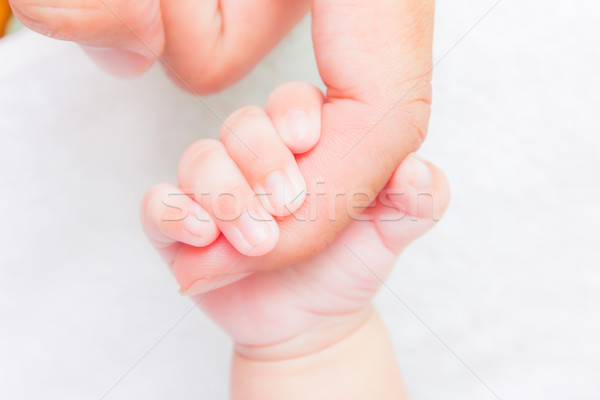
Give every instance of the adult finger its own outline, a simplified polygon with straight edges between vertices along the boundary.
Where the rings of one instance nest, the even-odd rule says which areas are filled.
[[[309,0],[163,0],[161,4],[166,37],[166,45],[163,58],[165,70],[180,87],[198,94],[215,92],[228,86],[247,74],[292,28],[309,11],[310,5]]]
[[[73,41],[83,45],[85,50],[101,67],[118,76],[127,77],[139,75],[151,66],[161,54],[164,46],[164,34],[159,0],[139,0],[133,1],[109,0],[9,0],[15,15],[24,25],[37,32],[54,39]]]

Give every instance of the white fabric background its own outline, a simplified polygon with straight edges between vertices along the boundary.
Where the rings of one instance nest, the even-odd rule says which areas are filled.
[[[412,399],[494,399],[493,395],[435,336],[439,337],[502,399],[600,399],[600,117],[598,95],[600,88],[599,6],[596,1],[505,0],[436,67],[434,111],[430,134],[422,153],[445,168],[453,186],[453,203],[439,227],[406,251],[388,285],[421,320],[384,288],[376,301],[391,331]],[[158,67],[137,81],[118,81],[96,70],[75,45],[47,40],[31,33],[21,33],[0,42],[0,399],[99,399],[190,308],[190,301],[177,295],[175,283],[143,237],[138,224],[138,201],[151,183],[173,179],[178,158],[187,145],[200,136],[216,135],[219,122],[200,101],[172,87]],[[200,311],[191,312],[106,398],[113,399],[226,399],[230,342]],[[293,79],[320,83],[313,61],[307,20],[244,81],[224,93],[203,99],[222,117],[244,104],[262,104],[268,92],[280,83]],[[439,60],[495,2],[441,0],[438,4],[435,53]]]

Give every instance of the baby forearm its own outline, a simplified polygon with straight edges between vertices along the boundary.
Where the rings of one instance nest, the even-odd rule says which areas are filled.
[[[360,328],[341,341],[321,351],[301,357],[280,361],[256,361],[235,353],[232,367],[231,394],[232,400],[294,400],[298,399],[325,400],[362,400],[366,399],[391,400],[402,400],[407,399],[396,363],[392,346],[385,327],[376,313],[372,312]]]

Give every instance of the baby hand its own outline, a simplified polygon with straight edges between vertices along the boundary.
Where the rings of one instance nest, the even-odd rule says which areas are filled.
[[[248,353],[248,357],[268,357],[269,353],[294,356],[299,352],[309,352],[338,340],[363,322],[370,313],[370,302],[395,263],[396,257],[410,242],[433,226],[448,204],[449,191],[446,179],[436,167],[410,155],[396,169],[383,192],[378,196],[359,190],[333,198],[358,197],[358,201],[370,205],[364,213],[355,215],[355,220],[317,255],[292,265],[278,266],[275,259],[283,250],[271,251],[280,238],[287,240],[287,252],[315,244],[295,240],[298,236],[287,222],[303,218],[305,224],[318,223],[300,207],[306,196],[314,195],[312,182],[306,182],[298,165],[302,153],[314,146],[319,138],[322,94],[312,86],[297,83],[281,86],[270,95],[265,111],[255,107],[241,109],[230,116],[221,131],[221,141],[202,140],[192,145],[182,157],[178,174],[180,188],[167,184],[156,185],[145,196],[142,207],[142,221],[147,235],[169,264],[184,293],[193,297],[231,336],[238,346],[238,351]],[[310,119],[301,123],[299,110],[304,110]],[[357,203],[345,201],[347,206],[354,207]],[[321,238],[313,236],[314,242],[322,242]],[[328,214],[316,212],[318,218]]]
[[[278,360],[296,358],[317,352],[342,340],[354,332],[373,315],[371,301],[388,277],[400,254],[410,243],[433,227],[447,208],[450,196],[447,179],[438,167],[411,154],[398,166],[386,187],[363,215],[352,223],[321,253],[300,263],[271,271],[255,273],[239,281],[208,293],[193,296],[194,301],[231,336],[236,346],[236,353],[249,360]]]
[[[179,188],[165,183],[154,186],[144,198],[142,209],[142,222],[148,236],[169,264],[173,266],[177,278],[185,291],[198,280],[204,288],[212,278],[216,278],[231,266],[230,257],[266,255],[276,246],[280,236],[280,228],[273,217],[285,217],[298,210],[307,195],[307,185],[294,156],[310,150],[319,141],[323,95],[315,86],[302,83],[288,83],[277,88],[268,98],[266,108],[246,107],[235,112],[226,119],[220,131],[220,141],[209,139],[199,140],[190,146],[181,159],[178,171]],[[208,261],[208,255],[218,258],[215,262]],[[241,268],[245,274],[251,268]],[[216,239],[221,232],[225,238]]]

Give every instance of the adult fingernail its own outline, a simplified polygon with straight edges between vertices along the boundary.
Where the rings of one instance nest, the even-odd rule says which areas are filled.
[[[115,48],[107,48],[87,46],[81,46],[89,56],[99,67],[115,76],[122,78],[132,78],[140,75],[150,67],[151,63],[147,58],[140,54],[128,50]]]
[[[301,110],[294,110],[290,112],[286,116],[289,138],[292,142],[301,141],[310,137],[311,135],[311,128],[312,130],[311,121],[309,115],[305,111]]]
[[[280,216],[286,215],[295,211],[304,201],[306,194],[306,184],[300,172],[295,168],[289,168],[283,171],[279,170],[271,173],[267,176],[264,182],[263,188],[259,188],[257,192],[263,192],[260,197],[264,205],[272,214]]]

